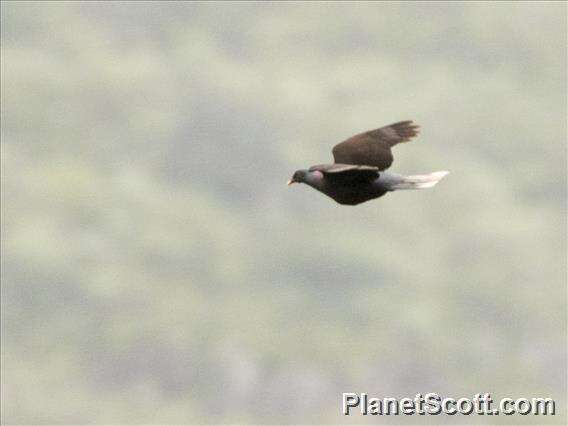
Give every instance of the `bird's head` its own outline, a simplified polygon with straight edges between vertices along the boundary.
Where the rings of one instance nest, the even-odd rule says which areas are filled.
[[[306,182],[306,179],[308,175],[308,171],[306,170],[297,170],[293,175],[291,179],[286,184],[290,185],[294,183],[302,183]]]

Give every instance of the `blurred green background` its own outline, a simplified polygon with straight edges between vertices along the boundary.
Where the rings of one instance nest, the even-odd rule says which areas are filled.
[[[298,3],[2,2],[2,7],[2,421],[6,423],[340,423],[352,422],[566,423],[566,3]],[[399,192],[354,208],[341,206],[305,186],[285,186],[294,170],[331,160],[330,147],[353,134],[404,119],[414,119],[423,129],[418,140],[395,148],[394,171],[409,174],[448,169],[452,173],[433,190]],[[413,397],[417,392],[459,397],[488,392],[494,397],[553,397],[558,401],[556,417],[345,417],[340,414],[341,392],[366,392],[373,396]]]

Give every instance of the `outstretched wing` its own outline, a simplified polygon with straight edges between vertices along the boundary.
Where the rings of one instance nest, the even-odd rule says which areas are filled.
[[[374,180],[379,176],[379,169],[376,167],[361,165],[339,164],[334,164],[318,165],[310,167],[309,172],[318,171],[322,172],[326,178],[332,181],[353,182],[360,182]]]
[[[393,160],[391,147],[399,143],[407,142],[412,138],[418,134],[419,126],[410,121],[402,121],[377,129],[365,132],[354,136],[336,145],[332,150],[335,163],[348,164],[364,165],[376,167],[380,170],[385,170],[392,164]]]

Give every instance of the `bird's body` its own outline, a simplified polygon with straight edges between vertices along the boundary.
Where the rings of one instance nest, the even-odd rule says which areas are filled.
[[[405,176],[383,171],[393,163],[391,147],[399,143],[406,142],[416,135],[418,127],[410,121],[405,121],[378,129],[356,135],[336,145],[333,149],[335,163],[313,166],[306,170],[297,170],[288,184],[298,182],[305,183],[333,199],[340,204],[349,205],[356,205],[384,195],[388,192],[400,189],[420,189],[432,187],[449,172],[437,172],[426,175]]]
[[[356,205],[384,195],[389,191],[379,182],[380,178],[378,178],[373,181],[362,183],[356,186],[349,184],[336,185],[334,186],[327,184],[320,191],[340,204],[347,205]]]
[[[354,173],[350,176],[346,172],[330,173],[326,173],[336,167],[352,167],[349,165],[336,164],[332,165],[323,165],[311,167],[307,172],[305,183],[335,200],[340,204],[351,205],[355,205],[383,195],[389,190],[385,186],[382,178],[383,174],[379,175],[378,171],[374,168],[369,167],[369,169],[366,173],[362,173],[354,169]]]

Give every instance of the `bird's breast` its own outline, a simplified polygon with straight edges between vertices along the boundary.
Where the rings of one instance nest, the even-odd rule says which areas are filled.
[[[351,205],[355,205],[384,195],[387,191],[377,185],[376,181],[360,182],[325,182],[321,188],[316,188],[333,199],[340,204]]]

